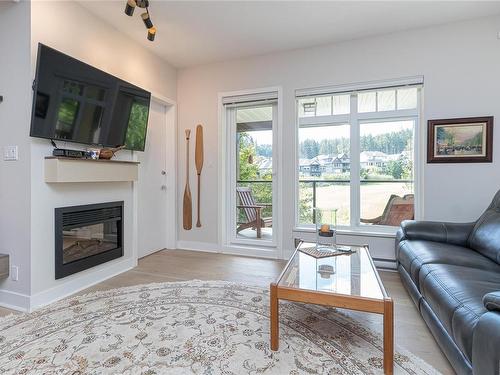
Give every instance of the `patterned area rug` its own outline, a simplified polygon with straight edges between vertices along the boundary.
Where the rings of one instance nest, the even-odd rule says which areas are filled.
[[[225,282],[189,282],[150,284],[93,293],[65,300],[30,314],[8,316],[0,321],[0,374],[7,374],[228,374],[382,374],[382,343],[380,335],[363,328],[360,323],[335,310],[308,305],[282,302],[280,309],[280,351],[272,352],[269,347],[269,295],[266,289]],[[437,374],[430,366],[407,352],[397,351],[395,374]]]

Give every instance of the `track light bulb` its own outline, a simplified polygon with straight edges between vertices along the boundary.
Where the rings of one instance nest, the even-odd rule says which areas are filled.
[[[156,33],[156,28],[154,27],[152,27],[148,29],[148,34],[147,39],[151,41],[154,41]]]
[[[142,13],[141,16],[145,25],[147,29],[149,29],[153,27],[153,24],[149,15],[149,13],[145,12],[146,13]]]
[[[143,8],[148,8],[149,6],[149,0],[136,0],[136,3],[138,7]]]
[[[128,0],[126,4],[125,11],[125,13],[126,15],[131,17],[133,15],[136,5],[136,4],[135,0]]]

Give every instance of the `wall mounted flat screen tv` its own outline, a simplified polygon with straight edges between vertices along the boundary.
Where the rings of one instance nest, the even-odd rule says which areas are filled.
[[[151,93],[44,45],[39,43],[30,134],[33,137],[109,147],[125,145],[126,149],[144,151],[148,121]]]

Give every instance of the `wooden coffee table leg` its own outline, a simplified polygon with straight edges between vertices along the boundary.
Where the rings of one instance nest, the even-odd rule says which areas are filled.
[[[386,298],[384,301],[384,314],[383,318],[384,324],[383,330],[384,328],[384,360],[383,358],[384,366],[384,373],[387,375],[392,375],[394,370],[394,325],[393,302],[391,298]]]
[[[270,332],[271,350],[275,351],[278,350],[279,344],[279,313],[278,309],[279,303],[277,292],[277,284],[271,282],[270,289]]]

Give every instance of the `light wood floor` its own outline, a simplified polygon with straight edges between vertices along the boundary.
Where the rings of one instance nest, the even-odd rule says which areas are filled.
[[[223,280],[239,282],[266,287],[278,276],[286,262],[282,261],[252,258],[237,256],[179,250],[163,250],[140,260],[138,266],[132,270],[107,280],[81,292],[80,294],[101,290],[154,282],[181,281],[196,279],[203,280]],[[437,345],[403,286],[396,272],[381,272],[381,277],[388,292],[395,302],[395,336],[396,344],[408,350],[428,363],[444,374],[455,374]],[[361,319],[373,329],[382,332],[382,320],[380,315],[353,312],[349,312],[354,318]],[[0,316],[12,312],[0,307]]]

